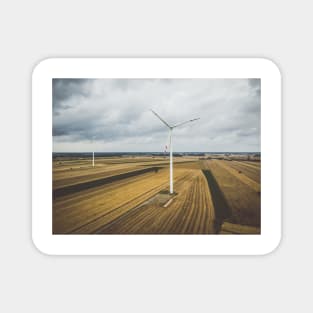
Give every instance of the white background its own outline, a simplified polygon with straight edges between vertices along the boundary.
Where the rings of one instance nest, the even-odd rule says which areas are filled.
[[[267,254],[277,248],[281,238],[281,95],[281,75],[279,70],[273,62],[263,58],[235,58],[231,59],[219,58],[114,58],[82,59],[76,58],[66,59],[50,58],[40,62],[33,71],[32,86],[32,196],[32,238],[37,248],[46,254],[75,255],[89,254],[94,255],[204,255],[244,255]],[[76,78],[83,77],[124,78],[130,77],[137,78],[170,78],[174,77],[189,78],[236,78],[257,77],[261,79],[261,142],[262,164],[261,227],[261,235],[229,236],[209,236],[179,235],[175,236],[127,235],[94,236],[86,235],[52,235],[52,156],[52,81],[54,77],[67,77]]]
[[[313,26],[311,1],[159,1],[103,1],[2,1],[0,9],[1,69],[1,176],[1,312],[92,312],[221,312],[312,311],[311,290],[313,257],[312,252],[312,171],[310,157],[312,150],[312,59],[311,30]],[[39,253],[31,241],[31,70],[40,59],[55,56],[254,56],[271,58],[280,66],[283,76],[283,172],[283,238],[279,249],[267,256],[256,257],[48,257]]]

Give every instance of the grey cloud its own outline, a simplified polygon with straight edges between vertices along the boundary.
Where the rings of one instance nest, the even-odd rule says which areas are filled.
[[[86,88],[84,88],[84,85],[90,83],[92,80],[82,79],[58,79],[54,78],[52,81],[53,107],[53,112],[58,114],[58,109],[67,109],[71,107],[71,106],[65,102],[72,97],[76,97],[80,96],[87,97],[89,94],[89,90]]]
[[[53,125],[54,149],[73,151],[74,148],[80,151],[88,150],[91,142],[96,142],[100,151],[108,150],[113,151],[155,151],[162,150],[167,137],[168,130],[148,109],[153,108],[170,123],[176,123],[198,116],[202,118],[193,125],[175,129],[175,139],[174,146],[177,151],[236,151],[248,151],[252,147],[259,151],[260,123],[260,90],[261,86],[260,79],[88,79],[53,79]]]
[[[258,88],[258,89],[260,88],[260,84],[261,80],[258,78],[251,78],[247,80],[249,81],[248,82],[250,86],[254,88]]]
[[[248,82],[250,86],[252,92],[253,94],[254,92],[255,96],[260,96],[261,90],[261,79],[256,79],[257,78],[253,79],[249,79]]]

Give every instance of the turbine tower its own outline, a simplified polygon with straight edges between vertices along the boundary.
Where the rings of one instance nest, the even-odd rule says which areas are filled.
[[[94,169],[95,165],[95,159],[94,144],[94,137],[96,136],[92,136],[92,137],[91,141],[93,150],[92,155],[92,166]]]
[[[173,194],[173,155],[172,157],[173,152],[172,141],[173,143],[172,136],[173,129],[179,126],[181,126],[187,123],[195,121],[200,119],[201,118],[197,118],[189,120],[186,121],[172,126],[168,124],[165,120],[158,115],[155,111],[151,110],[154,115],[158,117],[161,121],[162,122],[167,126],[169,130],[170,144],[170,194]]]

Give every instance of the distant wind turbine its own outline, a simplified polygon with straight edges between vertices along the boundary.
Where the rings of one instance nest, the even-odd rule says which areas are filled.
[[[94,136],[92,136],[92,146],[93,150],[92,155],[92,167],[96,166],[95,165],[95,161],[94,150]]]
[[[201,118],[196,118],[182,122],[172,126],[168,124],[165,120],[158,115],[155,111],[151,110],[153,114],[159,118],[169,129],[170,147],[170,194],[173,194],[173,160],[172,153],[173,155],[172,138],[172,132],[174,128],[181,126],[190,122],[192,122],[200,119]]]

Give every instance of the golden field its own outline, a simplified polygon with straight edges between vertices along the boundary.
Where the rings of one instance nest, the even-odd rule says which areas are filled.
[[[209,160],[196,157],[174,157],[174,195],[169,195],[169,161],[167,157],[141,157],[97,157],[93,168],[90,159],[57,158],[53,160],[53,234],[60,234],[241,234],[259,234],[261,229],[260,194],[260,175],[261,167],[260,162],[245,161]]]

